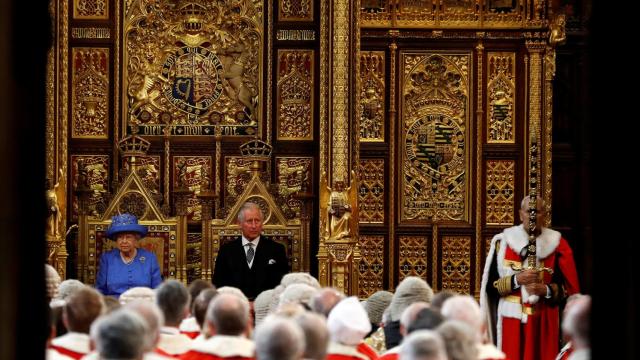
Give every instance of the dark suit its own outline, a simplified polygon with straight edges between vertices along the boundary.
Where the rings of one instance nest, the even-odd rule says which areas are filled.
[[[263,291],[274,288],[279,285],[282,277],[289,272],[288,262],[284,246],[266,237],[261,236],[255,254],[251,269],[247,263],[245,250],[242,245],[241,237],[222,245],[216,259],[212,282],[216,287],[231,286],[239,288],[251,301]]]

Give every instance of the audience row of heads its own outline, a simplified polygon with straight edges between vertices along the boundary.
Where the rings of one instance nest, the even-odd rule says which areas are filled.
[[[154,290],[146,288],[133,288],[122,294],[118,301],[107,307],[104,297],[92,288],[71,280],[61,283],[56,293],[52,291],[52,306],[62,305],[64,322],[69,331],[90,333],[96,349],[105,358],[134,358],[143,353],[152,351],[157,346],[161,326],[178,327],[189,314],[195,317],[205,339],[218,335],[254,339],[256,359],[324,359],[332,344],[355,347],[381,325],[397,324],[398,338],[394,339],[391,325],[384,327],[388,350],[401,342],[400,359],[476,359],[482,343],[486,343],[484,315],[474,297],[443,291],[436,295],[425,280],[415,277],[407,277],[399,284],[394,293],[380,290],[361,303],[356,297],[349,297],[334,288],[322,288],[317,280],[307,273],[291,273],[284,276],[279,286],[261,293],[253,304],[255,315],[253,319],[249,301],[240,290],[230,287],[215,288],[209,281],[196,280],[187,288],[180,281],[168,280]],[[574,338],[589,332],[584,327],[584,308],[590,305],[590,297],[576,300],[576,306],[568,309],[565,332]]]

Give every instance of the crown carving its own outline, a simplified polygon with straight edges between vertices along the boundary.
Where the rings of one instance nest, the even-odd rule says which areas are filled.
[[[268,161],[270,158],[272,150],[272,146],[263,141],[259,139],[254,139],[243,143],[240,147],[240,151],[243,157],[250,159],[248,160]]]
[[[119,142],[119,148],[121,152],[124,157],[129,157],[142,156],[146,154],[150,146],[150,142],[142,137],[137,135],[138,131],[138,126],[134,124],[135,125],[131,125],[132,133],[131,135],[127,136],[120,141]]]

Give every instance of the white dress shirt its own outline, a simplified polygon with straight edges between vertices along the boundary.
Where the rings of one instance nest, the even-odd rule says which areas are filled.
[[[247,244],[252,243],[253,245],[254,252],[254,256],[251,261],[251,262],[248,263],[249,268],[251,268],[253,263],[255,259],[255,252],[257,248],[258,244],[260,240],[260,236],[256,237],[253,241],[249,241],[246,237],[242,236],[242,244],[246,257],[249,247]]]

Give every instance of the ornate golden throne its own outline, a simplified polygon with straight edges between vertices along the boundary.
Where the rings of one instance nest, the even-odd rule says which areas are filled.
[[[269,184],[261,178],[261,163],[269,160],[271,146],[259,140],[254,140],[240,146],[245,159],[252,160],[252,177],[242,193],[237,198],[231,199],[229,208],[221,213],[225,214],[223,218],[207,220],[203,226],[202,261],[202,279],[211,280],[218,251],[223,244],[241,235],[241,231],[237,221],[238,214],[243,204],[248,201],[258,204],[264,213],[264,227],[263,234],[285,246],[291,272],[309,271],[309,241],[305,217],[293,216],[287,216],[280,206],[276,195],[269,191]]]
[[[106,237],[106,230],[111,222],[111,217],[117,214],[126,212],[134,214],[139,220],[140,224],[148,227],[148,235],[140,241],[140,246],[154,253],[157,257],[160,266],[163,279],[174,278],[186,282],[186,277],[183,270],[186,262],[179,217],[169,217],[159,205],[159,195],[152,191],[150,184],[139,175],[136,156],[144,155],[149,145],[148,141],[134,134],[123,139],[120,143],[120,148],[129,165],[128,170],[122,170],[123,180],[118,184],[117,191],[104,207],[104,211],[90,213],[86,204],[91,191],[80,179],[79,187],[76,191],[79,196],[79,234],[77,271],[79,279],[85,283],[90,284],[95,283],[99,261],[101,254],[115,247],[115,242]]]

